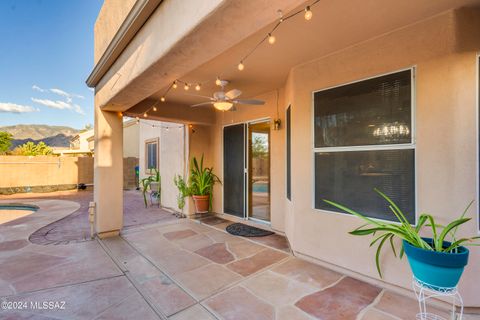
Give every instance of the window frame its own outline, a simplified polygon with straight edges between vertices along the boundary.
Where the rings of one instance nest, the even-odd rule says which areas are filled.
[[[475,71],[476,77],[476,136],[477,140],[476,147],[477,145],[476,160],[477,169],[476,180],[476,197],[477,195],[476,204],[477,202],[476,210],[476,214],[477,232],[480,236],[480,202],[479,204],[480,196],[480,122],[480,63],[480,52],[477,52],[476,56],[476,64],[475,62],[476,69],[476,73]]]
[[[155,138],[148,139],[144,141],[145,153],[145,160],[144,165],[145,163],[145,174],[151,175],[150,168],[148,168],[148,159],[149,161],[148,154],[148,145],[151,144],[155,144],[157,145],[156,150],[157,151],[155,157],[156,155],[156,169],[159,170],[159,137]]]
[[[416,120],[415,116],[416,112],[416,65],[411,67],[400,69],[394,71],[378,74],[348,82],[340,83],[340,84],[312,91],[311,96],[311,146],[312,154],[311,159],[312,177],[311,183],[312,189],[311,206],[314,211],[323,213],[334,214],[346,217],[352,216],[352,215],[336,211],[316,208],[315,205],[316,190],[315,183],[315,155],[321,152],[325,153],[338,152],[372,151],[389,150],[399,150],[412,149],[414,152],[414,193],[415,199],[414,204],[415,216],[414,220],[416,225],[418,221],[418,188],[417,163],[416,136]],[[348,146],[332,147],[315,147],[315,93],[324,91],[347,85],[353,84],[376,78],[401,72],[411,70],[411,139],[410,143],[394,144]],[[368,217],[372,219],[392,223],[398,223],[395,221],[378,218]],[[372,196],[376,195],[372,191]]]
[[[291,155],[292,143],[292,106],[289,102],[285,110],[285,197],[291,204],[292,200],[292,159]]]

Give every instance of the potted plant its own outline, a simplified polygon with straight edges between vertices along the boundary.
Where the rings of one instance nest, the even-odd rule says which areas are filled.
[[[417,226],[412,226],[398,206],[385,194],[375,188],[377,193],[387,201],[390,209],[398,220],[398,222],[386,222],[369,218],[364,215],[342,205],[328,200],[322,200],[341,210],[356,216],[364,220],[365,224],[350,232],[350,234],[360,236],[371,235],[375,237],[369,246],[377,244],[376,259],[376,265],[378,273],[382,277],[379,260],[381,249],[388,240],[395,256],[397,256],[394,239],[398,238],[402,240],[402,248],[399,254],[400,259],[406,254],[412,271],[415,278],[431,288],[451,288],[457,285],[465,267],[468,262],[469,251],[466,246],[480,245],[473,242],[477,237],[456,238],[457,228],[472,219],[465,216],[473,201],[469,204],[460,217],[445,225],[437,224],[433,216],[428,214],[419,215]],[[431,237],[427,238],[420,235],[425,226],[431,229]],[[446,241],[447,236],[451,241]]]
[[[175,185],[178,189],[179,193],[177,196],[177,203],[178,207],[182,212],[183,213],[183,209],[185,206],[185,198],[189,196],[190,195],[190,191],[187,183],[181,175],[176,175],[174,178],[174,183]]]
[[[161,179],[160,174],[158,170],[154,168],[150,169],[150,174],[151,175],[141,180],[142,190],[144,201],[145,207],[148,207],[147,199],[146,194],[150,188],[150,195],[152,204],[160,204],[161,188]]]
[[[212,207],[212,198],[213,188],[215,183],[221,183],[220,179],[213,173],[213,167],[204,167],[203,163],[204,159],[203,153],[199,164],[195,156],[192,158],[191,165],[191,169],[189,181],[189,189],[195,205],[195,213],[204,213],[209,211]]]

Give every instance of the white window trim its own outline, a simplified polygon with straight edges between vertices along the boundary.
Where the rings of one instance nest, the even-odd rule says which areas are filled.
[[[416,132],[416,66],[411,67],[397,70],[391,72],[383,73],[336,85],[313,91],[311,95],[311,138],[312,152],[311,165],[313,173],[311,182],[312,188],[311,206],[314,211],[323,213],[334,214],[345,217],[352,217],[356,219],[361,219],[352,215],[330,210],[315,208],[315,201],[316,192],[315,183],[315,154],[323,152],[327,153],[336,152],[361,151],[401,150],[409,149],[414,150],[414,189],[415,201],[414,205],[415,225],[418,221],[418,188],[417,184],[418,180],[417,171]],[[325,91],[331,89],[372,79],[387,75],[398,73],[407,70],[411,70],[411,142],[402,144],[370,145],[351,146],[329,147],[315,147],[315,93]],[[392,223],[396,223],[396,221],[370,217],[374,220]]]

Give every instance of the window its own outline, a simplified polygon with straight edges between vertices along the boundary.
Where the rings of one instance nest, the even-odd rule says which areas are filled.
[[[286,196],[288,200],[291,200],[291,106],[288,106],[287,110],[286,111]]]
[[[151,168],[152,169],[158,169],[158,138],[156,139],[145,140],[145,163],[146,173],[150,173]]]
[[[404,212],[411,223],[415,223],[415,147],[413,138],[413,99],[412,95],[413,81],[413,69],[402,71],[325,90],[314,93],[314,116],[315,208],[341,212],[321,200],[329,199],[346,205],[371,217],[389,220],[397,220],[383,200],[373,192],[373,188],[378,188],[394,200]]]

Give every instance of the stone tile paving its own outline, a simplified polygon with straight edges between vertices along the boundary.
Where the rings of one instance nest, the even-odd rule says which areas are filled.
[[[14,202],[29,201],[40,199],[58,199],[74,201],[80,205],[80,208],[66,217],[36,230],[30,237],[30,241],[37,244],[66,244],[70,242],[90,241],[90,226],[88,220],[88,210],[89,202],[93,200],[93,190],[86,190],[84,191],[67,191],[48,193],[26,194],[19,194],[4,196],[0,196],[1,201],[10,201]],[[171,221],[176,219],[171,213],[154,206],[145,207],[143,201],[143,197],[140,191],[134,190],[124,191],[124,229],[152,223]],[[26,223],[32,218],[27,216],[21,220]],[[18,224],[18,221],[13,224]]]
[[[238,238],[207,224],[185,219],[168,221],[125,229],[120,237],[62,245],[44,245],[32,244],[26,240],[32,232],[77,210],[79,206],[66,201],[36,201],[41,208],[27,225],[19,220],[17,225],[0,226],[0,295],[6,302],[65,301],[65,309],[0,310],[0,319],[171,319],[178,320],[193,319],[262,319],[385,320],[414,319],[417,312],[416,301],[292,256],[278,236],[262,243],[256,239]],[[465,319],[480,319],[477,315]]]

